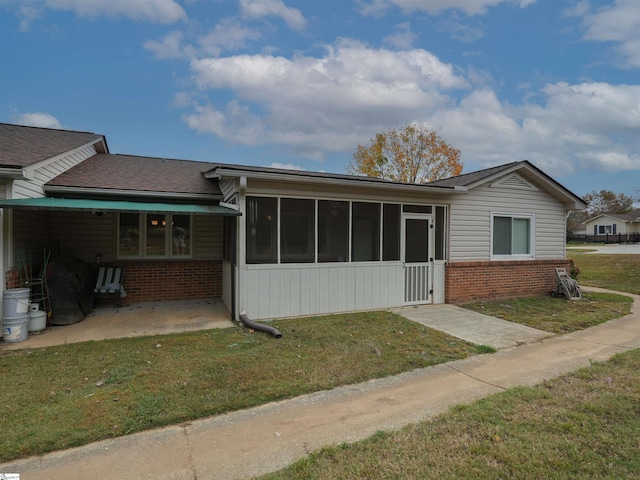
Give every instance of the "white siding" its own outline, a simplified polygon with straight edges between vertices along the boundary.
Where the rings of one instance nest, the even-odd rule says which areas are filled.
[[[310,315],[394,307],[403,305],[404,284],[402,263],[330,264],[306,264],[261,266],[251,265],[240,269],[241,281],[241,303],[250,319],[259,319]]]
[[[237,191],[237,187],[236,185],[237,181],[235,179],[221,178],[218,182],[219,187],[223,195],[223,201],[227,201],[232,198]]]
[[[29,180],[18,180],[14,181],[12,198],[30,198],[45,196],[43,186],[45,183],[97,153],[94,145],[88,145],[72,151],[65,155],[43,164],[27,168],[26,171]]]
[[[449,260],[454,261],[486,261],[490,259],[491,247],[491,213],[496,212],[512,214],[531,214],[535,216],[535,259],[550,259],[565,258],[565,209],[563,204],[541,189],[537,191],[504,187],[491,187],[487,185],[478,187],[465,194],[450,196],[450,251]]]

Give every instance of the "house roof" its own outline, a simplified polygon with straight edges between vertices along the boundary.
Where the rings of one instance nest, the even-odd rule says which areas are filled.
[[[111,195],[131,195],[193,197],[207,197],[219,199],[221,195],[217,182],[206,179],[202,173],[209,169],[210,164],[205,162],[113,154],[96,154],[51,180],[44,187],[48,193],[72,192]]]
[[[450,187],[467,187],[499,175],[507,171],[521,163],[522,162],[514,162],[510,163],[477,171],[431,182],[430,185]]]
[[[448,193],[455,188],[446,186],[433,186],[429,184],[401,183],[381,178],[343,174],[322,172],[242,165],[214,163],[209,171],[205,173],[206,178],[237,177],[259,178],[320,185],[337,184],[354,186],[359,184],[368,188],[397,189],[410,190],[423,192],[427,191],[432,192]]]
[[[580,225],[585,225],[601,217],[610,217],[624,221],[625,223],[629,223],[640,222],[640,208],[624,214],[617,214],[605,213],[599,214],[586,220]]]
[[[15,167],[19,168],[31,166],[39,162],[56,156],[90,143],[102,141],[106,149],[106,141],[104,136],[94,133],[43,128],[0,123],[0,167]]]

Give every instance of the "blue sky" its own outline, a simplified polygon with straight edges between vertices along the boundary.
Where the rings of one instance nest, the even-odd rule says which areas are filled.
[[[444,139],[461,150],[465,172],[522,159],[530,161],[580,196],[601,188],[640,197],[640,2],[633,0],[0,0],[0,122],[104,133],[112,153],[343,172],[358,144],[367,144],[375,133],[416,121],[437,130]]]

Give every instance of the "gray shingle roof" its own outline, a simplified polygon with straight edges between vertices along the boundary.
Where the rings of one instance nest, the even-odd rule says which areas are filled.
[[[93,133],[41,128],[0,123],[0,167],[26,167],[98,140],[104,140],[104,136]]]
[[[430,186],[454,187],[459,186],[468,186],[484,179],[500,173],[509,169],[521,162],[513,162],[507,164],[494,167],[452,177],[435,181],[428,184]]]
[[[52,187],[87,188],[105,190],[140,192],[147,192],[164,194],[221,195],[216,182],[205,178],[202,173],[211,168],[211,164],[206,162],[111,154],[98,154],[91,157],[51,180],[45,185],[45,189]]]

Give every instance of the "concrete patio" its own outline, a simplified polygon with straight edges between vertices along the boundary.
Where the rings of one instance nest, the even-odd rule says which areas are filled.
[[[72,343],[119,338],[177,333],[218,328],[229,328],[234,326],[230,313],[220,299],[207,299],[205,300],[192,300],[137,303],[117,308],[107,304],[95,308],[80,322],[72,325],[47,327],[43,331],[30,333],[26,341],[19,342],[0,342],[0,348],[10,350],[37,348]]]

